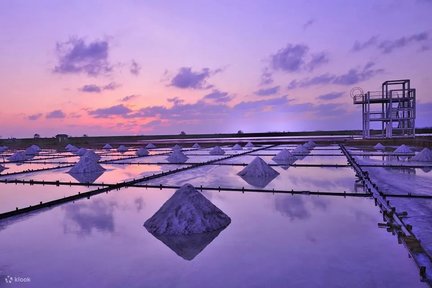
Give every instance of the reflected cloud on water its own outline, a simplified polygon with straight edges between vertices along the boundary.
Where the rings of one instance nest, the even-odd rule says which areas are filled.
[[[298,220],[305,220],[311,218],[311,210],[317,210],[325,211],[328,209],[329,201],[326,199],[320,197],[302,196],[279,195],[275,195],[275,200],[274,202],[276,211],[280,212],[284,216],[288,217],[291,221]],[[311,203],[313,205],[307,205],[307,202]]]

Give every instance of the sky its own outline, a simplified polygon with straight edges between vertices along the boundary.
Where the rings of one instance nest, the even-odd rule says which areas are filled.
[[[432,109],[432,0],[335,1],[236,0],[164,1],[159,0],[137,1],[48,1],[0,0],[0,137],[31,137],[36,133],[48,138],[60,133],[76,136],[171,134],[217,133],[321,130],[361,129],[361,109],[352,103],[350,92],[355,86],[367,91],[379,90],[383,81],[395,79],[410,79],[417,93],[417,127],[432,127]]]

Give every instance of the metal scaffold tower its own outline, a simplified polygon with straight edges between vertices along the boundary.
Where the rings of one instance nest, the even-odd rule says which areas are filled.
[[[410,86],[410,80],[391,80],[383,82],[381,91],[369,91],[365,93],[362,92],[353,96],[353,104],[362,104],[362,120],[363,138],[384,138],[407,137],[415,137],[416,97],[416,90]]]

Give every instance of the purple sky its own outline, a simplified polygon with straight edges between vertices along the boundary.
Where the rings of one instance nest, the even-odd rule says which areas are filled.
[[[360,107],[353,106],[349,91],[355,87],[377,91],[384,80],[409,78],[417,91],[418,110],[417,127],[432,126],[432,72],[432,1],[219,1],[0,1],[0,76],[0,93],[2,101],[0,135],[4,137],[28,137],[36,133],[49,137],[58,133],[98,135],[142,134],[235,132],[240,129],[246,132],[357,129],[361,127]]]

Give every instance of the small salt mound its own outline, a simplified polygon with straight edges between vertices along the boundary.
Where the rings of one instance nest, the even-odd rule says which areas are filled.
[[[231,148],[234,150],[242,150],[242,149],[241,145],[237,144],[236,144]]]
[[[6,169],[4,166],[0,165],[0,173]]]
[[[197,143],[195,143],[192,147],[192,148],[199,149],[202,147]]]
[[[99,156],[95,153],[93,151],[89,150],[84,155],[80,157],[80,160],[67,172],[71,174],[80,173],[91,173],[100,172],[106,170],[97,162]]]
[[[310,150],[312,150],[315,146],[316,148],[316,143],[314,141],[310,140],[308,142],[303,145],[305,147]]]
[[[15,152],[14,154],[9,157],[9,161],[19,162],[23,162],[23,161],[27,160],[28,157],[27,156],[25,152],[23,151],[18,151],[20,152]]]
[[[74,152],[76,155],[82,156],[86,154],[88,150],[85,148],[80,148]]]
[[[154,149],[157,147],[154,145],[155,144],[149,143],[144,147],[147,149]]]
[[[105,144],[103,147],[103,149],[108,150],[112,149],[113,147],[109,144]]]
[[[295,149],[290,152],[295,155],[299,155],[306,154],[310,152],[309,149],[308,149],[302,145],[300,145],[295,148]]]
[[[182,150],[182,147],[179,145],[177,144],[173,147],[172,148],[173,151],[178,150]]]
[[[70,144],[68,144],[65,148],[68,152],[75,153],[80,149],[75,146]]]
[[[25,150],[26,155],[37,155],[41,150],[42,149],[38,146],[36,145],[32,145]]]
[[[117,149],[118,152],[123,153],[127,152],[128,150],[128,148],[126,146],[122,145],[120,145]]]
[[[206,198],[190,184],[185,184],[175,192],[171,198],[167,200],[155,214],[144,223],[144,227],[151,233],[155,235],[187,235],[212,232],[225,228],[232,222],[229,216],[228,216]]]
[[[385,146],[380,143],[377,143],[374,147],[374,149],[379,150],[384,150],[385,148]]]
[[[136,155],[140,157],[147,156],[149,153],[147,149],[142,147],[140,148],[136,151]]]
[[[257,157],[243,169],[236,174],[243,178],[246,182],[254,186],[258,187],[263,188],[269,184],[273,179],[279,175],[279,173],[267,164],[264,160],[259,157]]]
[[[395,153],[399,153],[403,154],[402,153],[406,154],[409,153],[413,153],[411,149],[407,146],[403,144],[404,145],[399,146],[394,152]]]
[[[0,153],[6,152],[5,151],[9,148],[5,146],[4,146],[0,146]]]
[[[221,147],[217,146],[216,146],[212,148],[209,153],[211,155],[224,155],[225,153],[225,152]]]
[[[430,149],[426,148],[425,148],[418,153],[418,154],[411,158],[411,160],[415,161],[426,162],[432,162],[432,151]]]
[[[272,160],[279,164],[290,164],[294,163],[297,159],[289,150],[285,149],[281,151],[276,155],[272,158]]]
[[[253,143],[249,141],[244,147],[248,149],[252,149],[254,147]]]
[[[187,161],[187,159],[190,159],[180,150],[176,149],[167,157],[167,161],[168,161],[171,163],[183,163]]]

